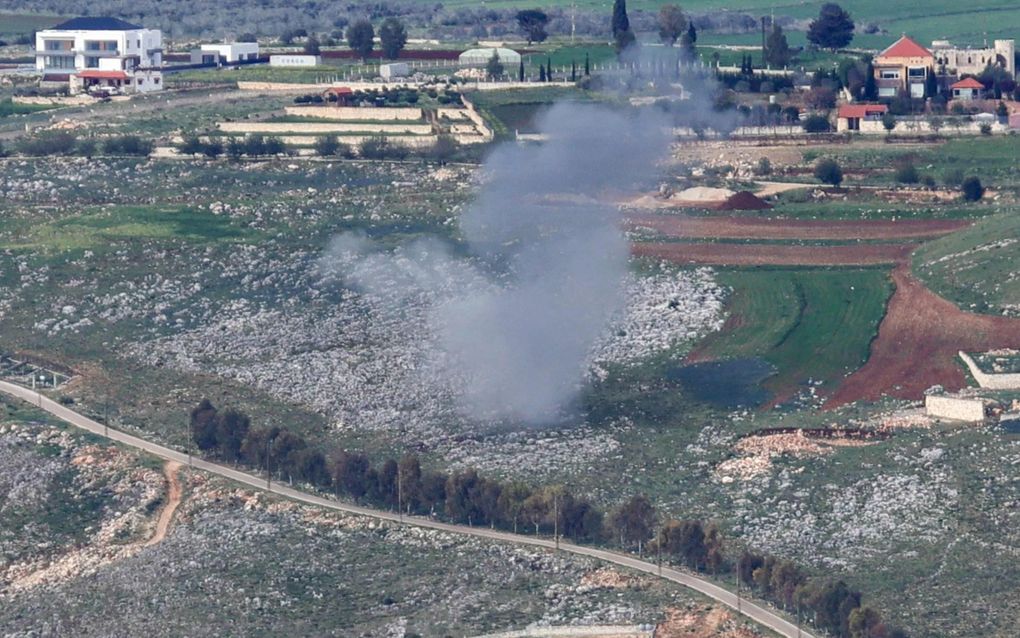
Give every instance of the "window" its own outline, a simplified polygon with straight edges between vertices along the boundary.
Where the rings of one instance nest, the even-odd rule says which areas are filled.
[[[74,61],[73,57],[57,56],[46,56],[44,62],[45,67],[53,69],[74,69]]]
[[[926,77],[926,67],[914,67],[909,69],[908,70],[908,77],[913,78],[922,78]]]
[[[99,68],[99,62],[100,58],[93,56],[86,56],[85,59],[85,68]]]
[[[878,93],[880,97],[896,97],[896,88],[890,87],[880,87]]]
[[[900,79],[900,72],[897,70],[889,70],[883,69],[880,73],[880,79]]]

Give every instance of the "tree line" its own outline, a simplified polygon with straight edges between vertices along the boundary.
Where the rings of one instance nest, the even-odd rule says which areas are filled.
[[[906,633],[888,626],[873,607],[862,604],[863,595],[840,580],[810,577],[793,562],[745,550],[735,562],[727,558],[725,538],[717,525],[696,520],[661,519],[647,495],[634,495],[607,512],[587,498],[561,485],[533,485],[520,481],[504,481],[487,478],[471,468],[448,472],[426,469],[412,452],[374,464],[365,453],[337,448],[326,450],[283,427],[254,427],[249,416],[233,408],[220,410],[205,398],[190,413],[191,442],[204,454],[226,462],[245,465],[282,481],[304,483],[360,503],[411,514],[432,516],[456,523],[505,529],[516,533],[555,534],[578,542],[611,543],[641,555],[654,554],[659,560],[718,575],[735,573],[740,582],[785,608],[812,613],[815,625],[843,638],[904,638]]]

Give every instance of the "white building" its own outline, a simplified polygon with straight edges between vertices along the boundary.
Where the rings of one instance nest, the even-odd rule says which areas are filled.
[[[275,67],[313,67],[321,65],[321,56],[297,54],[281,54],[270,56],[269,61],[270,66]]]
[[[204,44],[191,52],[191,63],[196,64],[230,64],[244,61],[257,60],[259,56],[259,45],[255,42],[236,42],[223,44]]]
[[[116,18],[102,17],[79,17],[36,33],[36,69],[43,74],[43,82],[51,84],[66,84],[72,93],[102,91],[114,93],[138,93],[162,90],[162,38],[159,30],[140,27]]]
[[[381,64],[379,68],[379,76],[385,79],[391,79],[409,76],[411,72],[410,65],[404,62],[396,62],[392,63]]]
[[[1002,68],[1012,76],[1016,74],[1015,52],[1016,54],[1015,41],[1011,39],[994,40],[992,47],[975,48],[954,46],[949,41],[943,40],[934,41],[931,49],[935,57],[936,64],[945,74],[960,76],[967,74],[980,75],[987,66],[997,66]]]

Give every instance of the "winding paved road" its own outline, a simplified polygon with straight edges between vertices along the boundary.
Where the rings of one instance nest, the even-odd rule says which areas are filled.
[[[492,530],[445,523],[417,516],[407,516],[334,501],[297,490],[275,482],[267,486],[266,479],[222,465],[197,458],[120,431],[108,428],[30,389],[0,380],[0,391],[28,402],[72,425],[164,459],[188,465],[252,487],[308,504],[383,520],[509,543],[553,549],[590,557],[661,577],[699,592],[734,609],[745,616],[782,635],[791,638],[814,638],[814,636],[765,608],[744,599],[708,581],[674,569],[657,565],[625,554],[561,541],[557,544],[553,540]]]

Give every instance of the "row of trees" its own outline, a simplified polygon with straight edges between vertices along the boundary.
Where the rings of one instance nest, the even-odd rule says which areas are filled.
[[[14,147],[15,152],[28,156],[78,155],[90,158],[98,154],[123,156],[124,155],[144,157],[150,155],[155,147],[152,141],[135,135],[123,135],[104,138],[84,137],[80,138],[72,131],[49,131],[21,139]],[[6,152],[0,148],[0,157]]]
[[[196,136],[188,136],[176,147],[181,154],[193,156],[202,155],[214,159],[224,155],[231,158],[276,156],[288,153],[290,149],[278,137],[257,135],[250,135],[243,138],[231,137],[225,143],[217,138],[202,139]],[[412,153],[407,146],[390,140],[384,136],[373,136],[363,140],[357,147],[357,153],[352,145],[343,143],[337,135],[326,135],[317,138],[313,146],[315,153],[321,157],[361,158],[379,160],[404,160]],[[423,151],[425,156],[442,164],[447,163],[457,152],[460,147],[451,135],[439,135],[435,143]]]
[[[660,520],[653,503],[644,495],[632,496],[605,515],[597,505],[560,485],[533,486],[519,481],[507,482],[485,478],[472,468],[447,473],[424,469],[415,454],[405,454],[398,459],[389,458],[377,465],[362,453],[336,449],[324,452],[299,435],[280,427],[254,428],[248,416],[234,409],[218,410],[205,398],[191,413],[191,438],[200,451],[230,463],[241,463],[285,480],[302,482],[362,502],[411,514],[436,515],[454,522],[541,533],[556,533],[580,542],[609,541],[642,553],[649,550],[661,557],[696,570],[720,574],[736,570],[740,582],[788,609],[799,608],[813,613],[816,625],[838,636],[850,638],[899,638],[906,635],[885,625],[876,609],[862,605],[862,595],[842,582],[826,578],[810,578],[792,562],[744,550],[736,564],[726,561],[724,537],[717,526],[696,520]]]

